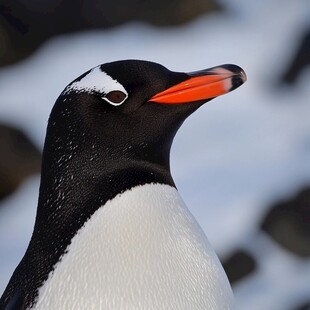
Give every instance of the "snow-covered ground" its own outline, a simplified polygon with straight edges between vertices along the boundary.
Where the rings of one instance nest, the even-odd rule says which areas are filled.
[[[218,253],[223,257],[239,245],[245,246],[259,261],[259,271],[234,287],[238,309],[260,310],[264,309],[283,310],[292,308],[296,302],[310,297],[310,263],[302,261],[281,249],[264,235],[256,233],[259,222],[266,211],[266,207],[279,197],[288,197],[303,184],[310,183],[310,70],[304,72],[297,86],[291,89],[277,86],[277,79],[283,72],[300,38],[300,34],[310,16],[309,0],[289,0],[237,1],[221,0],[234,14],[215,14],[200,18],[188,25],[177,28],[155,28],[143,24],[133,23],[107,31],[94,31],[59,37],[48,42],[32,56],[23,62],[0,70],[0,121],[9,122],[25,130],[41,148],[42,147],[49,113],[57,97],[67,84],[82,73],[98,64],[120,59],[143,59],[158,62],[175,71],[192,71],[227,63],[237,64],[246,71],[249,80],[240,89],[210,102],[190,117],[180,130],[173,145],[171,162],[173,174],[180,193],[206,233]],[[33,177],[23,184],[17,193],[3,202],[0,219],[0,294],[23,254],[31,235],[37,199],[39,182],[38,177]]]

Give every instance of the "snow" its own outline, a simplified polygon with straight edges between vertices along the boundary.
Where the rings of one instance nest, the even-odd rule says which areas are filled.
[[[304,184],[310,184],[310,104],[310,69],[303,72],[296,87],[292,88],[277,85],[277,81],[291,57],[300,38],[300,31],[306,27],[310,15],[308,1],[272,0],[255,2],[222,0],[223,4],[232,8],[234,14],[220,13],[209,15],[180,28],[156,28],[138,23],[132,23],[106,31],[95,31],[63,36],[49,41],[32,56],[21,63],[0,70],[1,121],[10,122],[23,129],[42,147],[49,113],[57,97],[70,82],[83,73],[99,64],[121,59],[142,59],[158,62],[172,70],[190,72],[227,63],[237,64],[245,70],[249,81],[235,91],[208,103],[188,119],[177,134],[172,149],[172,172],[180,193],[199,222],[219,255],[223,257],[235,248],[243,245],[254,253],[260,264],[259,272],[234,287],[238,309],[289,309],[294,303],[309,296],[310,266],[308,262],[301,261],[280,249],[264,235],[256,234],[259,223],[271,203],[281,197],[288,197]],[[4,288],[10,276],[24,252],[31,235],[38,192],[38,176],[26,182],[15,195],[3,202],[0,221],[0,292]]]
[[[251,254],[258,258],[259,264],[259,272],[253,276],[249,276],[247,280],[237,284],[234,290],[236,296],[242,296],[242,298],[238,298],[237,309],[249,309],[253,310],[270,309],[294,309],[294,305],[308,301],[310,294],[310,261],[296,258],[295,256],[284,250],[271,240],[263,232],[255,235],[249,236],[243,245]]]
[[[37,199],[39,184],[39,177],[31,177],[26,181],[14,195],[6,199],[1,207],[0,226],[0,247],[1,251],[0,260],[0,291],[2,292],[16,267],[24,254],[32,233],[35,218]]]

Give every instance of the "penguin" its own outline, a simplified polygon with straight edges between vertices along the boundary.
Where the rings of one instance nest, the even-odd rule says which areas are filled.
[[[41,176],[37,213],[32,237],[24,256],[14,272],[1,298],[1,309],[47,309],[52,310],[91,309],[166,309],[221,310],[234,308],[234,298],[226,275],[216,255],[202,229],[192,215],[178,192],[170,171],[170,149],[175,134],[186,118],[207,101],[236,89],[247,80],[243,70],[235,65],[224,65],[190,73],[174,72],[157,63],[139,60],[123,60],[100,65],[86,72],[67,86],[57,99],[49,118],[43,152]]]

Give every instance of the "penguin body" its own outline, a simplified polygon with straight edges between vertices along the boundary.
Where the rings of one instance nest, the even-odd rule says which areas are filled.
[[[57,264],[47,280],[39,290],[38,298],[35,309],[98,309],[98,305],[103,309],[229,309],[233,303],[232,293],[228,281],[218,260],[203,232],[188,210],[175,188],[168,185],[149,184],[137,186],[117,196],[98,209],[73,238],[65,254]]]
[[[226,276],[215,254],[201,229],[184,204],[177,191],[170,172],[169,155],[172,142],[178,129],[186,118],[204,103],[241,85],[245,80],[245,74],[239,67],[228,65],[192,73],[182,73],[172,72],[160,65],[143,61],[129,60],[105,64],[88,71],[67,86],[56,102],[50,116],[43,153],[41,181],[37,214],[33,235],[25,255],[15,271],[0,301],[1,308],[9,309],[18,304],[21,309],[233,309],[232,293]]]

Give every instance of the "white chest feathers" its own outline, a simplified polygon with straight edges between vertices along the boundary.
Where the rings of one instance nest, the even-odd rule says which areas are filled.
[[[112,310],[182,309],[191,310],[224,310],[233,309],[233,298],[230,286],[220,263],[203,232],[185,205],[175,188],[165,185],[150,184],[136,187],[117,196],[95,212],[73,239],[66,253],[40,289],[35,309],[62,310],[97,309]]]

